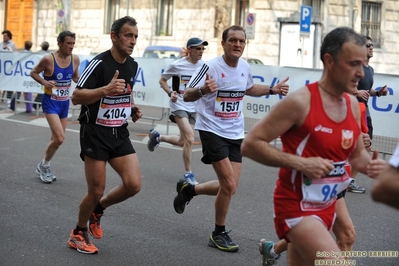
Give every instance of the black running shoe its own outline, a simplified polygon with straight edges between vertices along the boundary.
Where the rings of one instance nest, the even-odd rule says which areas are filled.
[[[231,239],[228,235],[229,232],[225,232],[225,231],[221,233],[216,235],[213,232],[210,236],[210,239],[208,245],[212,247],[217,248],[220,250],[228,252],[235,252],[239,250],[239,246],[237,244],[233,243]]]
[[[187,181],[188,180],[182,179],[179,181],[178,182],[176,188],[178,194],[174,199],[174,203],[173,203],[175,211],[179,214],[182,214],[184,211],[185,207],[190,201],[193,197],[187,197],[186,193],[186,189],[192,187],[190,186],[194,186]]]

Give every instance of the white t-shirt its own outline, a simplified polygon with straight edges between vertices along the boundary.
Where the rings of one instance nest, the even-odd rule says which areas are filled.
[[[215,80],[218,88],[216,92],[207,94],[200,98],[197,102],[196,108],[197,114],[195,129],[211,132],[222,137],[235,140],[244,138],[244,131],[243,100],[246,90],[254,87],[251,70],[249,64],[244,60],[240,58],[237,67],[231,67],[226,64],[222,56],[220,56],[207,62],[194,73],[189,83],[189,87],[199,87],[204,85],[206,77],[205,73],[208,72],[210,78]]]
[[[183,110],[189,112],[195,112],[195,108],[196,102],[184,102],[183,97],[185,91],[188,83],[190,80],[192,75],[197,68],[204,64],[204,60],[199,60],[195,65],[187,60],[185,56],[172,62],[166,69],[162,74],[162,77],[168,80],[173,77],[173,79],[177,80],[178,84],[177,93],[178,91],[178,98],[176,102],[172,102],[170,99],[170,111],[173,112],[179,110]],[[171,83],[176,82],[175,80]]]
[[[16,46],[14,42],[11,40],[10,39],[7,43],[3,42],[0,42],[0,50],[5,51],[14,51],[16,50]]]

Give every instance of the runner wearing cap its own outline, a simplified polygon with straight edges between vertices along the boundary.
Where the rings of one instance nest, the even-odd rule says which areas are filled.
[[[195,102],[184,102],[183,97],[188,83],[194,71],[204,63],[201,59],[208,42],[195,37],[188,39],[187,46],[187,56],[181,58],[171,63],[162,74],[159,82],[162,88],[170,98],[170,110],[171,114],[169,117],[172,122],[176,123],[180,131],[180,135],[162,135],[154,129],[150,130],[147,148],[152,152],[158,146],[161,141],[182,147],[183,149],[182,153],[185,171],[182,178],[193,184],[198,184],[193,173],[191,168],[192,150],[192,146],[194,142],[194,126],[196,119],[195,106]],[[170,88],[166,81],[172,78],[172,87]]]

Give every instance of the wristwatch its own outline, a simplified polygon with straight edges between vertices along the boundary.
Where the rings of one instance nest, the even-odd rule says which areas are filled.
[[[270,86],[269,95],[274,95],[274,93],[272,89],[273,89],[274,85],[272,85]]]
[[[200,97],[203,97],[205,95],[202,91],[201,86],[198,90],[198,93]]]
[[[171,95],[173,92],[174,91],[170,91],[167,93],[170,98],[171,96]]]

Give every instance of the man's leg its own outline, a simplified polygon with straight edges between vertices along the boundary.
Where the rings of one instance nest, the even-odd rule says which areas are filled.
[[[333,231],[336,237],[337,244],[342,251],[351,251],[356,238],[356,234],[354,226],[349,214],[345,201],[344,196],[336,201],[336,212],[337,216],[335,222],[333,226]]]
[[[194,141],[194,130],[192,125],[190,125],[188,118],[185,117],[181,118],[182,117],[175,116],[175,120],[177,124],[180,131],[180,137],[178,141],[180,145],[178,145],[183,147],[182,156],[183,154],[183,160],[186,173],[187,172],[191,171],[192,149],[192,148]]]
[[[87,223],[96,205],[100,200],[103,195],[105,189],[106,181],[106,161],[102,161],[93,159],[89,157],[85,156],[84,160],[86,180],[88,188],[87,194],[83,198],[80,204],[79,211],[78,221],[77,225],[82,228],[87,227]]]
[[[136,153],[114,158],[108,161],[113,168],[120,176],[122,180],[122,184],[115,187],[106,195],[100,200],[100,204],[105,208],[123,201],[133,196],[139,192],[141,188],[142,182],[142,177],[138,160],[137,154]]]
[[[85,168],[86,180],[88,188],[88,191],[81,201],[79,208],[78,221],[75,229],[72,229],[70,236],[67,243],[70,247],[75,249],[79,252],[87,254],[93,254],[98,252],[98,249],[92,243],[89,238],[88,233],[87,223],[92,213],[94,208],[102,196],[105,188],[106,181],[105,177],[106,169],[106,161],[101,161],[90,158],[85,155]]]
[[[332,252],[337,255],[340,255],[340,250],[330,233],[322,222],[311,216],[305,216],[298,224],[288,231],[287,236],[291,243],[288,244],[287,257],[287,265],[292,266],[315,265],[315,259],[341,259],[341,257],[337,257],[331,256]],[[328,256],[324,256],[317,252],[324,252],[322,251],[328,252]]]
[[[212,162],[213,167],[217,175],[219,182],[219,190],[216,196],[215,205],[215,220],[216,224],[221,225],[225,225],[225,222],[229,207],[230,203],[232,197],[236,191],[238,186],[240,176],[242,163],[232,162],[227,158],[216,162]]]
[[[58,115],[56,114],[45,114],[45,116],[47,120],[52,133],[51,140],[46,150],[45,157],[45,161],[50,161],[53,157],[58,149],[62,144],[64,142],[65,136],[65,131],[67,123],[67,118],[60,119]]]
[[[67,118],[59,119],[59,116],[55,114],[45,114],[47,120],[51,130],[52,134],[51,139],[46,149],[44,159],[37,164],[36,173],[44,183],[50,183],[56,180],[56,176],[51,173],[50,164],[51,159],[52,159],[56,152],[63,142],[65,137],[65,131],[67,122]]]
[[[241,170],[242,163],[236,162],[232,162],[227,158],[216,162],[212,162],[213,167],[217,175],[219,182],[219,190],[216,196],[215,205],[215,231],[211,234],[209,242],[209,246],[218,248],[223,251],[233,252],[238,251],[239,248],[238,245],[233,242],[226,231],[225,225],[226,223],[226,219],[232,197],[236,191],[238,186]]]

